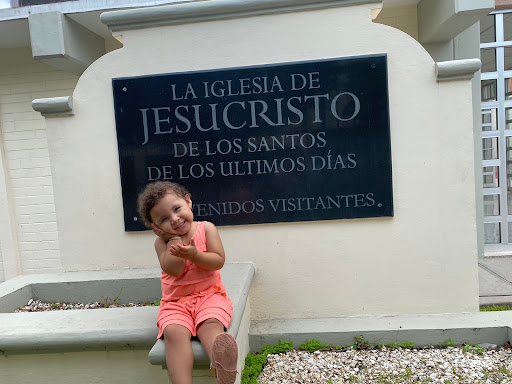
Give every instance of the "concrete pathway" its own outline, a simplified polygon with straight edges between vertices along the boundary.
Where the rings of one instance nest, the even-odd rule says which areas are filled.
[[[480,305],[504,304],[508,304],[512,305],[512,256],[508,257],[494,257],[479,259],[479,287]]]

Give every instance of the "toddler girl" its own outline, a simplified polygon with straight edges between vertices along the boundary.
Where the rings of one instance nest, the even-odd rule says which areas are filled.
[[[230,322],[232,314],[232,303],[226,292],[220,276],[220,271],[225,261],[225,255],[221,239],[215,226],[209,222],[195,222],[192,210],[191,195],[184,187],[176,183],[157,181],[146,186],[138,198],[138,211],[146,226],[156,234],[155,247],[162,271],[161,278],[162,298],[158,314],[157,324],[159,329],[158,339],[163,337],[165,341],[166,361],[172,384],[192,384],[193,353],[190,338],[197,336],[210,358],[212,368],[216,373],[218,383],[231,384],[235,383],[238,352],[236,342],[233,337],[225,332]]]

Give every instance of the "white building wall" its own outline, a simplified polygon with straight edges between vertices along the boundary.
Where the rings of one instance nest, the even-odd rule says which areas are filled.
[[[45,122],[41,115],[33,110],[31,105],[32,99],[67,95],[71,95],[79,77],[53,68],[32,58],[31,49],[27,48],[5,49],[0,52],[0,122],[1,136],[3,140],[5,168],[10,208],[14,211],[15,230],[17,234],[17,242],[18,254],[2,256],[18,259],[22,273],[56,272],[61,270],[61,264],[52,180],[46,135]]]
[[[410,5],[408,6],[404,6],[384,9],[380,8],[372,9],[372,17],[373,21],[381,24],[390,26],[400,30],[406,33],[418,41],[418,34],[417,5]]]
[[[0,128],[0,282],[7,280],[9,274],[13,276],[17,275],[17,258],[13,257],[18,254],[13,251],[14,241],[12,227],[12,215],[9,208],[9,199],[7,193],[7,186],[6,172],[3,146],[2,131]],[[4,262],[4,257],[6,258],[7,262]],[[10,254],[11,259],[7,259]]]
[[[0,244],[0,282],[5,281],[4,269],[2,255],[2,250],[1,241]]]

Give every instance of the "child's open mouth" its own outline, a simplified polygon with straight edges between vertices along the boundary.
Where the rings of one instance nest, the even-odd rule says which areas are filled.
[[[184,226],[185,222],[186,221],[182,221],[176,228],[175,226],[175,230],[178,230]]]

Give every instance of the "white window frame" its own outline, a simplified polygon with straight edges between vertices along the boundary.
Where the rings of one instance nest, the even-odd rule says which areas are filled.
[[[494,159],[483,160],[482,164],[483,168],[490,167],[499,167],[498,187],[484,187],[482,196],[499,195],[499,215],[485,216],[486,203],[484,200],[484,224],[500,223],[500,243],[494,244],[485,244],[485,254],[512,254],[512,214],[508,214],[507,197],[507,190],[512,179],[512,175],[507,179],[507,150],[506,143],[507,139],[512,141],[512,129],[506,130],[506,118],[505,114],[506,108],[512,108],[512,98],[505,101],[505,79],[512,78],[512,70],[504,71],[505,48],[512,47],[512,41],[504,41],[504,28],[503,15],[512,11],[491,12],[495,17],[495,42],[479,44],[481,49],[494,48],[496,56],[496,72],[481,73],[481,80],[496,80],[497,101],[481,102],[482,115],[488,109],[496,109],[496,120],[488,124],[482,123],[482,140],[496,137],[498,141],[498,158]],[[491,125],[497,123],[497,130],[484,131],[483,127]],[[484,140],[482,146],[485,151]],[[511,235],[509,240],[509,230]]]

